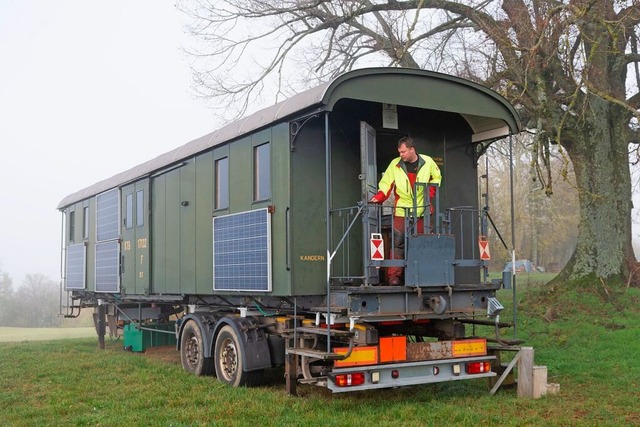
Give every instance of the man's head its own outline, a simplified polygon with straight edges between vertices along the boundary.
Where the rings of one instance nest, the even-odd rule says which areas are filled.
[[[416,152],[413,138],[408,136],[401,138],[398,142],[398,151],[402,161],[411,163],[416,161],[419,158]]]

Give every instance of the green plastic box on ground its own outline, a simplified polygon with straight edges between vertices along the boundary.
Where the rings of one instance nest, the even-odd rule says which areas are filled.
[[[147,329],[138,329],[136,324],[132,323],[125,325],[124,330],[124,349],[136,352],[142,352],[151,347],[163,346],[176,344],[176,340],[174,332],[176,324],[172,323],[154,323],[141,325],[141,328],[149,328]],[[161,332],[158,331],[169,331],[173,333]]]

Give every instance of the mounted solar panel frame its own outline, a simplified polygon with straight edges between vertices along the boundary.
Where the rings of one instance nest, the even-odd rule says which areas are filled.
[[[271,292],[272,288],[271,221],[271,216],[267,208],[213,217],[213,291],[252,292]]]
[[[96,241],[100,242],[112,240],[119,238],[120,224],[119,216],[120,212],[119,203],[120,198],[119,189],[115,188],[116,189],[109,190],[96,196]]]
[[[120,292],[120,191],[117,187],[97,195],[96,196],[96,233],[95,256],[95,266],[94,275],[96,292],[115,293]]]
[[[119,240],[103,242],[95,244],[95,282],[96,292],[117,293],[120,287],[120,271]]]
[[[84,243],[69,245],[66,249],[65,281],[65,289],[68,290],[86,289],[86,247]]]

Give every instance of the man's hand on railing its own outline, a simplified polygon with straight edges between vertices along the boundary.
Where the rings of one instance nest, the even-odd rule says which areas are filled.
[[[433,199],[435,197],[436,193],[436,187],[432,185],[432,186],[429,187],[430,199]]]

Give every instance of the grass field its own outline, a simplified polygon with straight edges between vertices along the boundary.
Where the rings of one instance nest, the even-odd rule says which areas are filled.
[[[549,380],[560,384],[560,393],[537,400],[517,399],[515,388],[503,388],[494,396],[489,396],[486,382],[482,380],[333,395],[326,390],[310,386],[299,386],[299,398],[286,395],[282,370],[274,370],[268,376],[266,385],[255,388],[229,389],[210,377],[195,377],[182,372],[177,353],[160,349],[138,354],[122,351],[122,341],[107,341],[107,350],[99,350],[95,338],[0,344],[0,424],[4,426],[56,426],[60,425],[143,426],[362,426],[366,425],[387,426],[483,426],[496,425],[519,426],[640,426],[640,289],[599,289],[596,285],[575,291],[521,284],[518,292],[519,312],[518,336],[535,348],[536,364],[548,366]],[[511,296],[506,290],[499,293],[502,303],[508,306]],[[508,311],[502,318],[509,320]]]
[[[93,326],[89,327],[78,327],[56,328],[29,328],[7,327],[0,327],[0,343],[5,342],[20,342],[67,339],[78,338],[84,338],[96,336],[95,328]]]

